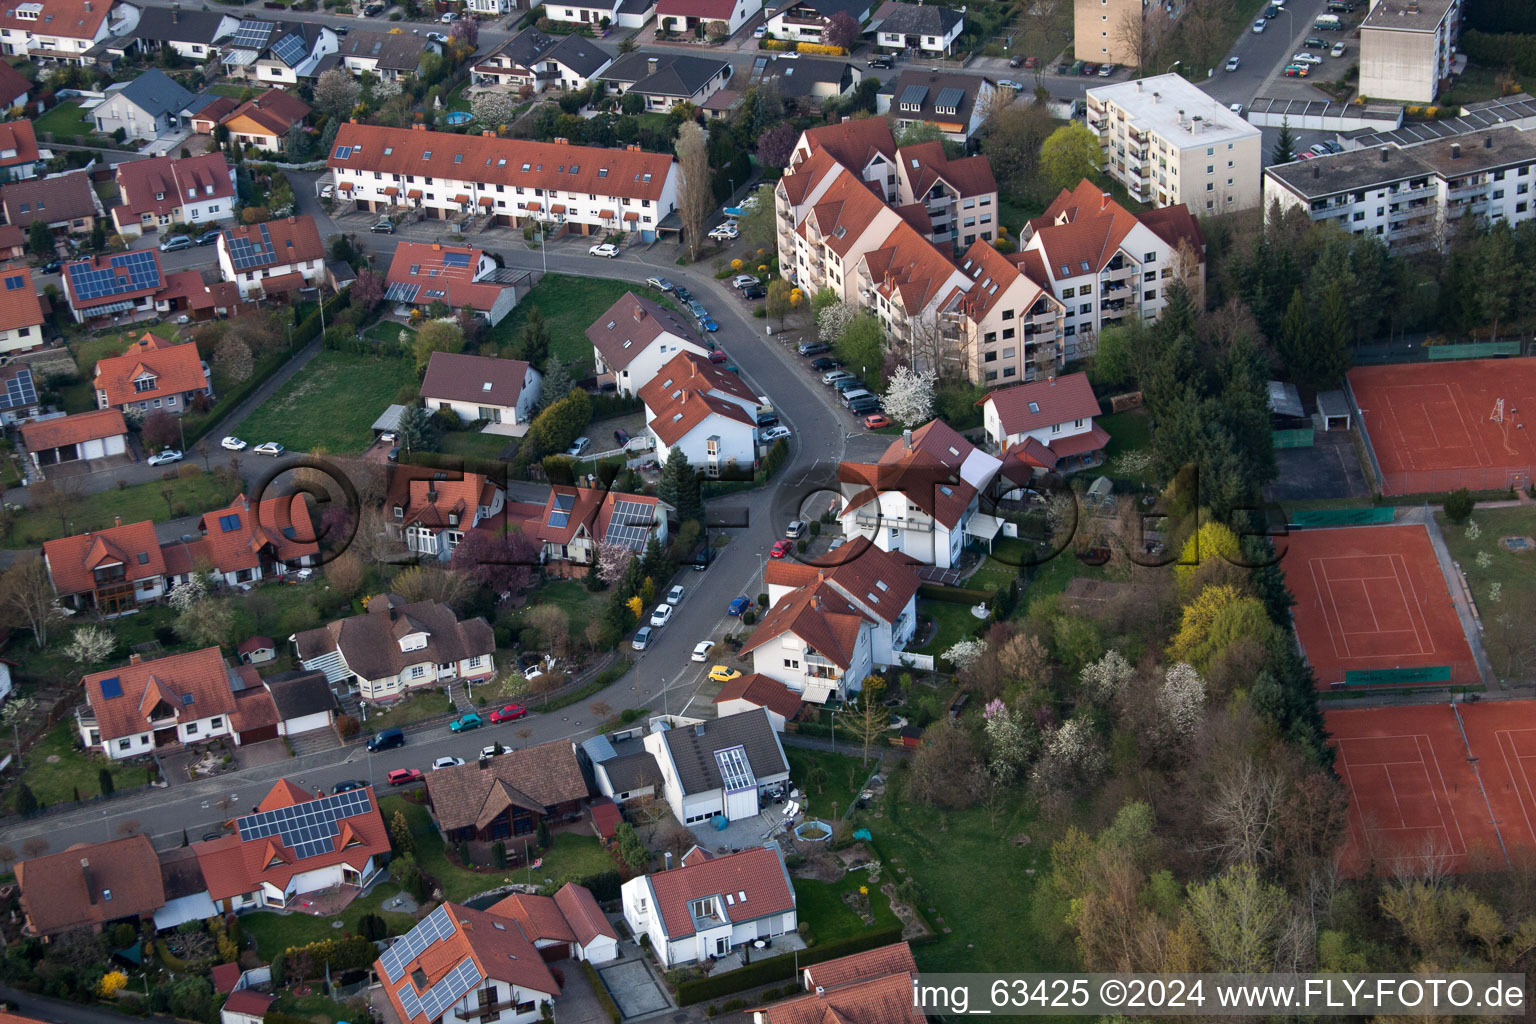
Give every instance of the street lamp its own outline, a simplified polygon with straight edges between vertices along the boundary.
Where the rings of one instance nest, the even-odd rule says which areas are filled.
[[[1169,67],[1165,73],[1172,73],[1175,68],[1180,66],[1182,62],[1181,60],[1175,60]]]

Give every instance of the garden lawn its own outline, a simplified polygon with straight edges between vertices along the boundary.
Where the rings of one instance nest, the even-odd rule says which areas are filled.
[[[438,451],[443,454],[456,455],[466,459],[472,458],[493,460],[498,458],[510,443],[516,443],[516,439],[504,435],[484,433],[472,430],[447,431],[440,435]]]
[[[141,763],[129,765],[109,764],[107,758],[99,754],[90,755],[74,747],[78,734],[72,714],[67,716],[41,738],[23,757],[21,780],[27,784],[41,806],[73,801],[77,790],[81,799],[89,799],[100,794],[99,772],[102,767],[110,767],[115,789],[137,789],[148,782],[146,766]],[[7,803],[14,809],[16,791],[12,788]]]
[[[532,600],[515,613],[514,620],[520,624],[523,616],[537,604],[558,606],[568,615],[572,637],[578,637],[588,621],[600,620],[612,595],[606,591],[594,593],[587,590],[584,580],[556,580],[542,583],[535,592]]]
[[[558,274],[549,274],[543,278],[491,332],[487,341],[497,346],[503,355],[513,354],[519,334],[531,309],[538,306],[551,339],[550,352],[568,365],[572,379],[580,379],[593,373],[593,348],[585,333],[592,323],[627,292],[632,291],[668,306],[673,306],[648,287],[604,278],[581,278]]]
[[[844,894],[856,892],[862,887],[869,888],[868,896],[877,928],[895,925],[899,923],[889,906],[889,898],[875,886],[869,886],[867,871],[850,872],[837,882],[830,883],[804,878],[793,878],[792,883],[795,890],[797,918],[800,923],[807,925],[818,945],[851,938],[871,927],[844,901]],[[882,883],[888,876],[882,873]]]
[[[322,352],[245,420],[239,430],[254,444],[277,440],[293,451],[312,452],[322,450],[337,454],[363,451],[373,443],[372,424],[405,386],[417,383],[412,363],[404,359],[329,351]]]
[[[849,749],[859,751],[859,757],[797,747],[785,747],[792,783],[805,794],[804,804],[807,816],[834,822],[849,810],[864,782],[878,767],[878,755],[884,749],[882,737],[871,744],[871,760],[868,766],[861,764],[862,744],[845,731],[839,739],[848,743]]]
[[[1062,908],[1055,905],[1042,884],[1049,878],[1051,839],[1031,806],[1018,797],[993,820],[981,809],[945,813],[904,799],[905,772],[893,777],[882,805],[883,817],[876,818],[873,811],[859,812],[855,823],[872,831],[875,848],[885,863],[881,881],[913,878],[922,895],[919,908],[938,933],[934,942],[912,946],[920,970],[933,972],[990,971],[1047,972],[1073,968],[1072,945],[1060,923]],[[1011,842],[1014,836],[1028,836],[1027,846]]]
[[[225,505],[233,499],[238,488],[225,483],[217,476],[203,472],[201,465],[194,465],[195,455],[171,471],[183,467],[197,469],[196,474],[167,481],[155,481],[84,495],[68,517],[69,535],[103,529],[113,525],[114,517],[120,516],[125,524],[149,520],[162,522],[170,518],[196,514]],[[28,507],[18,515],[10,543],[18,547],[36,546],[43,541],[67,535],[65,525],[58,516]],[[172,491],[169,503],[161,492],[167,488]]]
[[[1022,565],[1034,546],[1021,538],[1000,537],[992,544],[992,552],[988,559],[963,585],[970,589],[993,591],[1008,584],[1020,575]]]
[[[1095,423],[1105,429],[1111,437],[1106,447],[1106,459],[1109,469],[1118,477],[1140,480],[1147,483],[1156,483],[1154,473],[1150,468],[1142,473],[1128,474],[1119,472],[1114,463],[1117,456],[1130,451],[1151,451],[1151,434],[1149,418],[1144,410],[1134,409],[1097,417]],[[1093,475],[1091,469],[1083,472]]]
[[[414,339],[415,330],[405,325],[392,321],[380,321],[367,328],[364,332],[364,337],[371,341],[387,344],[397,342],[401,333],[405,333],[409,341]]]
[[[382,910],[384,903],[399,893],[399,886],[386,882],[377,886],[367,895],[354,900],[340,915],[343,926],[339,933],[332,925],[333,917],[318,917],[303,913],[282,914],[271,912],[252,913],[241,916],[241,929],[255,941],[257,953],[267,962],[290,947],[306,945],[315,941],[357,933],[359,920],[367,913],[377,913],[385,922],[391,935],[402,934],[415,925],[413,915]]]
[[[369,728],[375,731],[391,728],[400,728],[423,720],[446,715],[453,711],[454,705],[446,695],[427,688],[395,704],[387,709],[382,708],[369,710]],[[443,728],[446,735],[447,729],[446,723]]]
[[[94,377],[94,369],[98,361],[105,358],[122,354],[130,344],[148,333],[153,333],[165,339],[175,340],[175,329],[167,325],[160,325],[157,329],[147,332],[142,328],[130,328],[94,336],[81,335],[69,341],[69,348],[74,356],[81,377],[88,381]]]
[[[1523,553],[1509,550],[1500,541],[1507,536],[1536,538],[1536,508],[1523,506],[1497,509],[1475,508],[1469,522],[1477,524],[1477,539],[1467,537],[1467,524],[1451,524],[1440,511],[1436,515],[1452,559],[1457,562],[1465,575],[1484,626],[1484,643],[1497,673],[1506,679],[1527,681],[1536,677],[1536,651],[1528,627],[1530,609],[1536,608],[1536,549],[1527,547]],[[1488,568],[1480,567],[1477,561],[1480,552],[1488,556]],[[1494,584],[1499,585],[1499,600],[1491,600]]]
[[[36,132],[66,137],[92,135],[96,132],[94,120],[82,114],[79,102],[67,101],[53,108],[33,122]]]
[[[975,635],[976,629],[986,622],[972,615],[968,604],[919,598],[918,618],[931,617],[937,626],[934,638],[928,643],[920,647],[908,648],[914,653],[933,654],[936,658],[960,640]]]

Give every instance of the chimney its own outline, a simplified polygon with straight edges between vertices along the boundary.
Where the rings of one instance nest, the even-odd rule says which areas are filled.
[[[180,3],[173,3],[171,8],[172,18],[172,23],[175,24],[179,22],[179,13]]]
[[[1106,210],[1111,200],[1111,197],[1109,193],[1101,193],[1101,204],[1100,208],[1102,212]]]
[[[652,57],[647,60],[648,75],[655,75],[658,70],[659,62],[657,58]]]
[[[823,986],[818,985],[815,990],[817,997],[824,997],[825,988]]]
[[[1483,144],[1484,149],[1492,149],[1492,138],[1491,134],[1484,137]]]
[[[120,514],[114,517],[114,527],[121,527],[122,523]]]
[[[1160,99],[1160,92],[1154,91],[1152,95],[1154,105],[1156,105]]]
[[[1136,91],[1141,94],[1142,91],[1142,82],[1138,79],[1136,82]]]
[[[129,665],[135,665],[140,663],[142,659],[140,654],[136,653],[131,653],[129,656]]]
[[[646,311],[641,307],[637,305],[633,312],[634,318],[636,322],[643,322],[646,317]]]
[[[438,493],[434,487],[429,486],[429,488],[426,494],[428,504],[435,504],[438,497]]]
[[[84,8],[85,12],[90,13],[92,10],[92,5],[91,0],[85,0],[84,4]]]
[[[673,854],[669,851],[664,851],[664,870],[670,870]]]
[[[495,137],[495,131],[488,129],[484,129],[481,133],[482,137]]]
[[[905,429],[903,432],[903,439],[905,448],[911,450],[913,446],[912,429]]]
[[[481,757],[477,762],[481,771],[489,769],[490,761],[487,757]]]
[[[552,142],[557,145],[569,145],[569,139],[564,137],[555,137]]]
[[[1451,148],[1451,159],[1455,160],[1461,158],[1461,147],[1460,143],[1452,143]]]
[[[90,867],[90,861],[86,858],[81,858],[80,864],[81,870],[88,896],[89,902],[93,907],[96,903],[96,891]]]
[[[1380,148],[1380,156],[1381,162],[1385,163],[1388,162],[1389,156],[1389,148],[1385,146]]]
[[[1320,178],[1320,168],[1315,161],[1312,168],[1314,179]]]

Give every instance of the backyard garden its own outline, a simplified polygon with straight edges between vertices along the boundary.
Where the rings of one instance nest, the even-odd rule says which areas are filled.
[[[387,406],[396,402],[401,391],[418,383],[411,363],[406,359],[324,350],[249,416],[240,428],[252,444],[276,441],[293,450],[309,452],[356,453],[373,444],[372,424]]]

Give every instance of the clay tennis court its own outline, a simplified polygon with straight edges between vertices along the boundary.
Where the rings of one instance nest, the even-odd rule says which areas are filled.
[[[1325,725],[1336,752],[1335,768],[1350,792],[1347,834],[1339,859],[1340,871],[1350,876],[1401,869],[1420,870],[1431,864],[1449,871],[1501,870],[1536,853],[1536,701],[1507,701],[1334,711],[1325,713]]]
[[[1472,490],[1501,490],[1511,486],[1530,486],[1536,452],[1536,358],[1396,364],[1354,368],[1346,375],[1381,473],[1384,494],[1426,493],[1467,487]],[[1502,414],[1495,408],[1502,398]]]
[[[1451,684],[1476,685],[1481,679],[1425,528],[1416,524],[1298,531],[1288,535],[1282,566],[1296,603],[1293,609],[1296,631],[1321,690],[1342,687],[1349,671],[1451,666]]]

